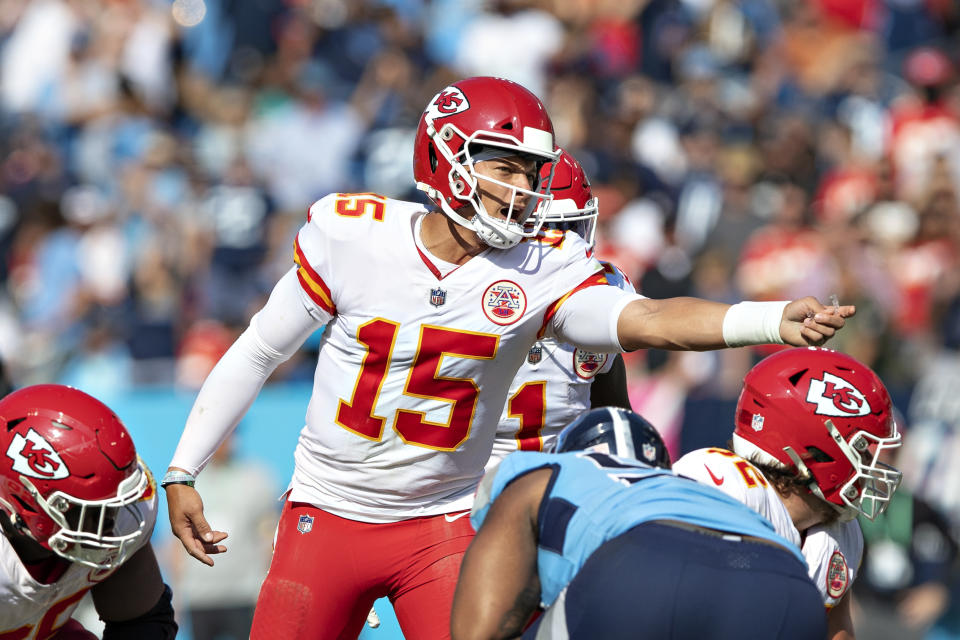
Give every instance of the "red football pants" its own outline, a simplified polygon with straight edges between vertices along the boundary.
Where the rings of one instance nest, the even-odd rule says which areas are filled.
[[[335,516],[309,504],[287,501],[281,516],[272,563],[259,595],[250,640],[311,640],[332,639],[357,640],[373,602],[380,597],[389,597],[405,637],[412,640],[449,639],[451,607],[462,558],[474,534],[467,514],[450,522],[450,515],[415,518],[393,523],[365,523]]]

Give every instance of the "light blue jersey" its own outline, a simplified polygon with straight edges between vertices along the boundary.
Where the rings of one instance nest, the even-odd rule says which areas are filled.
[[[804,562],[799,548],[777,534],[770,523],[749,507],[719,491],[663,469],[655,469],[633,460],[594,452],[574,452],[559,454],[519,452],[507,456],[494,473],[487,475],[479,488],[471,519],[474,529],[479,529],[493,501],[515,479],[531,471],[543,468],[553,468],[553,478],[539,510],[538,570],[542,589],[541,598],[544,606],[550,605],[573,578],[587,559],[600,545],[641,523],[658,520],[672,520],[740,535],[748,535],[771,541],[791,551],[800,562]]]

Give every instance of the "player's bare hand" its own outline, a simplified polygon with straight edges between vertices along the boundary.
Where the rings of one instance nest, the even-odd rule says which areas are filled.
[[[229,535],[225,532],[212,530],[204,517],[202,500],[198,492],[192,487],[181,484],[171,484],[166,487],[169,520],[173,534],[179,539],[188,553],[198,560],[212,567],[214,563],[209,554],[224,553],[228,549],[220,543]]]
[[[805,297],[791,302],[785,307],[780,327],[780,335],[786,343],[793,346],[820,346],[834,336],[837,331],[843,328],[846,318],[852,317],[857,312],[854,305],[824,305],[814,297]]]

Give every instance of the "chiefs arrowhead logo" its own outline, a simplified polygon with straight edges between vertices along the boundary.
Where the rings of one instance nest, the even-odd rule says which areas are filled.
[[[848,417],[865,416],[871,414],[871,409],[863,393],[847,380],[825,371],[822,379],[811,379],[806,401],[817,406],[815,414],[838,417]]]
[[[466,97],[458,87],[449,86],[437,94],[429,104],[426,110],[427,115],[434,119],[451,116],[469,109],[470,105]]]
[[[29,429],[26,435],[15,434],[6,452],[7,457],[13,460],[13,470],[23,475],[48,480],[58,480],[68,477],[70,473],[66,465],[50,443],[33,429]]]

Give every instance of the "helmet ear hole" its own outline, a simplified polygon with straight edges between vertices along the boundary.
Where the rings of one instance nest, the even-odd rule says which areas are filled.
[[[26,503],[21,497],[17,495],[11,496],[17,501],[22,509],[33,513],[37,513],[37,510],[33,508],[30,504]]]
[[[431,172],[436,172],[438,165],[438,159],[436,149],[432,141],[428,146],[428,156]]]
[[[814,446],[808,446],[806,449],[809,458],[818,463],[831,462],[835,459],[834,458],[819,448]]]

